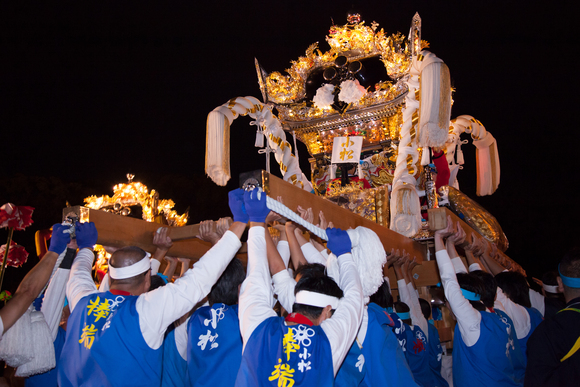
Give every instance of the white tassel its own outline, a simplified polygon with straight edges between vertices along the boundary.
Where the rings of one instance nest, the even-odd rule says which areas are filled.
[[[5,332],[0,343],[0,359],[3,359],[11,367],[18,367],[28,362],[33,359],[32,340],[31,313],[34,308],[32,304],[27,311],[23,314],[9,330]]]
[[[358,176],[360,180],[361,178],[361,181],[364,177],[363,172],[362,165],[359,161],[358,168]]]
[[[430,159],[430,148],[428,147],[424,147],[423,149],[422,147],[421,165],[424,166],[429,164],[431,160]]]
[[[329,167],[330,180],[334,180],[336,177],[335,170],[336,172],[336,165],[332,164]]]
[[[255,147],[259,147],[260,148],[264,147],[264,138],[263,131],[262,131],[258,128],[256,132],[256,134]]]
[[[50,330],[45,320],[42,312],[38,311],[33,311],[31,314],[31,335],[33,354],[33,359],[17,368],[15,376],[22,377],[26,377],[37,374],[46,372],[52,369],[56,366],[54,346]]]

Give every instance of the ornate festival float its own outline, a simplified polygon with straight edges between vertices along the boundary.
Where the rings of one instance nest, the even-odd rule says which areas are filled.
[[[262,101],[252,96],[234,98],[210,112],[207,121],[205,173],[217,184],[224,187],[230,179],[229,129],[237,117],[249,115],[257,129],[255,146],[266,156],[266,170],[250,172],[239,177],[241,185],[259,185],[267,192],[269,208],[292,216],[298,205],[312,209],[314,225],[319,223],[318,214],[322,211],[335,226],[346,229],[362,226],[375,232],[386,250],[404,249],[421,264],[414,269],[414,279],[423,297],[430,299],[435,285],[440,282],[433,254],[432,241],[433,230],[444,227],[448,215],[460,223],[468,237],[472,234],[494,243],[498,249],[497,259],[503,266],[524,272],[520,266],[505,255],[508,242],[496,218],[460,191],[457,176],[464,162],[462,148],[471,139],[477,155],[477,195],[492,195],[500,183],[500,167],[496,141],[479,120],[466,114],[451,119],[453,96],[449,69],[441,59],[427,50],[429,44],[421,38],[421,20],[418,14],[413,17],[409,34],[387,34],[375,21],[368,26],[357,13],[350,13],[346,25],[331,27],[326,39],[330,48],[325,51],[316,43],[307,48],[305,55],[292,62],[286,73],[268,72],[255,61]],[[209,249],[210,244],[197,239],[199,225],[186,225],[188,214],[178,215],[172,210],[173,202],[160,200],[156,194],[128,176],[130,182],[116,186],[114,196],[91,197],[86,199],[87,206],[66,207],[62,217],[71,216],[97,224],[100,245],[114,247],[136,245],[152,253],[154,249],[151,235],[162,223],[170,228],[169,236],[175,241],[169,255],[197,260]],[[296,149],[297,140],[303,142],[309,151],[310,179],[301,170]],[[270,173],[269,159],[272,154],[279,165],[283,180]],[[324,239],[324,230],[311,227],[294,214],[294,218],[315,235]],[[365,293],[375,291],[382,280],[361,275],[370,285]],[[132,206],[140,206],[143,220],[128,216]],[[384,272],[395,286],[394,274],[385,264]],[[237,257],[246,262],[243,246]],[[99,265],[103,269],[106,261],[104,252]],[[442,338],[451,336],[449,328]]]
[[[218,185],[225,185],[231,177],[229,165],[229,129],[237,117],[248,115],[257,128],[255,145],[266,155],[266,170],[254,175],[242,174],[240,184],[258,184],[268,193],[269,203],[280,197],[287,207],[294,209],[299,205],[312,208],[316,225],[319,210],[339,228],[368,227],[376,233],[387,251],[403,248],[422,263],[414,269],[414,277],[423,297],[431,301],[437,292],[434,288],[440,281],[434,258],[432,240],[434,230],[445,227],[448,215],[462,226],[468,237],[472,234],[495,244],[499,250],[496,258],[505,267],[524,272],[520,266],[504,255],[509,243],[496,218],[460,191],[457,176],[464,163],[462,148],[470,140],[475,147],[477,163],[477,196],[492,195],[498,187],[500,180],[499,156],[495,139],[478,119],[465,114],[451,119],[453,96],[449,69],[441,59],[427,50],[429,44],[421,38],[421,19],[418,14],[413,17],[408,35],[387,33],[375,22],[367,26],[358,13],[349,13],[347,25],[332,25],[326,38],[329,48],[326,52],[315,43],[283,73],[265,71],[256,58],[255,63],[262,101],[254,97],[237,97],[216,108],[207,116],[206,173]],[[296,146],[298,140],[308,148],[311,173],[309,180],[300,168]],[[279,166],[283,181],[269,173],[269,157],[273,154]],[[451,338],[450,323],[439,324],[443,342]],[[385,273],[396,288],[395,274],[385,266]]]
[[[255,64],[263,102],[254,97],[237,97],[216,108],[207,116],[206,173],[217,185],[225,185],[230,178],[229,157],[229,128],[237,117],[249,115],[257,128],[256,145],[268,159],[272,153],[279,165],[282,176],[294,189],[282,190],[275,187],[267,160],[262,184],[272,197],[281,196],[292,208],[294,194],[305,198],[302,206],[310,201],[328,208],[323,202],[330,202],[348,210],[351,218],[356,214],[377,225],[373,229],[383,234],[387,228],[406,239],[427,243],[443,214],[451,214],[454,219],[460,219],[468,233],[474,232],[497,245],[503,263],[522,269],[502,253],[508,248],[508,241],[499,224],[493,216],[459,190],[457,175],[463,163],[462,146],[469,142],[463,134],[470,136],[477,153],[477,196],[490,195],[497,189],[500,179],[500,167],[496,141],[479,120],[465,114],[451,120],[452,94],[449,69],[441,59],[427,50],[429,44],[421,38],[421,19],[417,13],[413,18],[408,36],[398,33],[390,35],[375,22],[368,26],[357,13],[348,14],[348,24],[341,26],[332,26],[326,39],[330,49],[324,52],[314,43],[306,51],[305,55],[292,62],[285,74],[265,71],[256,59]],[[311,169],[310,179],[302,172],[291,142],[302,141],[308,149]],[[310,192],[312,197],[306,197],[294,188]],[[426,259],[427,250],[418,248]],[[429,211],[434,213],[429,227]]]

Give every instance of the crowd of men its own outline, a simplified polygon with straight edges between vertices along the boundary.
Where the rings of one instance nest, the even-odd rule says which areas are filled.
[[[94,223],[75,224],[75,239],[70,238],[70,225],[54,224],[48,253],[25,277],[13,298],[0,311],[0,339],[17,321],[51,278],[53,267],[60,262],[39,306],[52,332],[57,368],[28,378],[26,386],[396,386],[543,386],[578,385],[580,381],[580,249],[573,250],[563,257],[556,272],[544,275],[541,294],[531,289],[525,276],[502,267],[495,258],[496,247],[480,238],[467,239],[463,229],[448,219],[447,228],[434,232],[435,255],[447,306],[456,323],[452,347],[444,351],[432,318],[441,311],[419,296],[412,272],[418,263],[404,252],[392,249],[387,255],[387,265],[393,267],[397,280],[398,301],[393,298],[388,276],[373,296],[364,297],[360,275],[351,253],[353,246],[347,231],[327,226],[322,213],[320,226],[327,231],[328,242],[305,237],[301,228],[271,212],[261,191],[231,190],[228,201],[234,220],[220,219],[216,229],[209,221],[201,224],[200,237],[214,246],[190,268],[187,260],[183,260],[181,275],[175,276],[177,260],[165,255],[173,244],[163,227],[152,236],[157,249],[153,257],[139,247],[124,247],[113,252],[108,264],[108,272],[99,285],[93,280],[94,251],[98,236]],[[247,227],[247,268],[235,256],[242,245],[241,239]],[[164,258],[168,262],[163,274],[157,272]],[[330,261],[338,265],[338,272],[327,269]],[[457,251],[459,245],[465,256],[467,268]],[[306,219],[310,211],[301,211]]]

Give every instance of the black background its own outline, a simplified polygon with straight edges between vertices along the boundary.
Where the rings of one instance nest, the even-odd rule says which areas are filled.
[[[26,232],[14,232],[15,241],[26,246],[31,255],[24,269],[7,269],[7,287],[12,290],[26,269],[37,262],[32,232],[57,222],[67,199],[74,206],[90,195],[112,195],[112,185],[126,181],[126,173],[175,202],[179,214],[190,206],[191,222],[228,215],[227,191],[236,187],[239,172],[264,168],[264,159],[254,148],[255,128],[249,126],[250,118],[240,118],[231,126],[232,181],[224,189],[213,184],[204,174],[205,120],[209,111],[233,97],[251,95],[261,99],[254,67],[255,56],[267,71],[283,71],[316,40],[324,52],[328,47],[324,39],[332,23],[343,25],[352,2],[323,0],[286,2],[273,0],[266,2],[154,2],[134,1],[2,3],[0,7],[0,201],[35,207],[34,224]],[[500,188],[491,197],[476,197],[475,149],[471,144],[464,146],[465,167],[459,174],[460,188],[496,216],[511,242],[507,253],[534,276],[553,268],[566,250],[577,243],[579,232],[576,210],[579,164],[576,151],[578,141],[577,106],[578,72],[575,9],[563,2],[365,1],[356,7],[368,25],[375,20],[389,33],[407,33],[414,13],[419,12],[423,20],[422,37],[430,43],[430,50],[448,64],[455,89],[452,118],[466,113],[480,120],[497,140],[502,171]],[[306,147],[298,147],[304,172],[309,176]],[[5,240],[8,231],[2,229],[0,240]]]

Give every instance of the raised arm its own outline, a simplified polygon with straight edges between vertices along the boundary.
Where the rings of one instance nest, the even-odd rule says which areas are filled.
[[[413,325],[419,326],[428,339],[429,338],[428,329],[428,323],[422,312],[412,272],[413,268],[418,265],[415,258],[411,260],[408,254],[405,257],[406,262],[403,266],[403,272],[408,291],[406,293],[408,297],[408,300],[404,300],[401,296],[402,301],[409,305],[410,309],[410,314]]]
[[[180,278],[174,282],[147,293],[140,295],[136,303],[136,308],[142,333],[147,343],[151,348],[156,349],[160,347],[163,341],[163,335],[169,325],[192,309],[195,305],[207,295],[241,246],[240,238],[246,227],[247,218],[244,218],[241,208],[241,190],[230,191],[230,207],[234,215],[234,222],[218,243],[214,246]],[[237,216],[238,211],[242,214]]]
[[[329,239],[327,246],[338,258],[340,276],[339,285],[345,295],[341,299],[337,308],[331,318],[324,320],[321,325],[329,340],[332,352],[334,375],[336,375],[351,346],[354,341],[361,323],[364,309],[362,288],[358,271],[353,260],[351,253],[351,243],[347,233],[344,230],[328,228],[327,232]]]
[[[266,238],[265,221],[269,211],[266,205],[266,194],[256,189],[244,193],[244,204],[250,220],[250,229],[248,235],[248,255],[247,276],[242,285],[239,300],[239,312],[240,330],[242,335],[244,348],[255,328],[265,320],[276,315],[271,307],[272,293],[271,278],[268,265],[267,251],[269,250],[274,254],[278,254],[270,238]]]
[[[98,235],[94,222],[88,223],[78,223],[76,226],[76,237],[79,250],[71,268],[70,278],[67,287],[66,293],[71,314],[79,300],[86,296],[98,292],[91,275],[94,258],[93,247],[96,243]]]
[[[24,313],[30,305],[42,290],[48,281],[51,275],[59,254],[63,252],[70,240],[70,234],[62,232],[69,228],[58,224],[54,224],[49,250],[40,261],[27,274],[21,282],[12,298],[0,311],[0,316],[2,323],[4,332],[9,329]],[[0,331],[0,335],[4,333]]]
[[[287,237],[291,256],[291,260],[295,270],[302,265],[307,264],[306,258],[305,258],[300,245],[297,239],[295,231],[298,227],[292,222],[287,222],[285,225],[286,229],[286,233]]]
[[[56,339],[64,305],[67,284],[69,279],[70,271],[78,247],[75,239],[72,239],[67,248],[61,255],[63,256],[59,267],[51,279],[46,290],[42,303],[41,311],[44,316],[52,335],[52,341]]]
[[[445,294],[458,323],[461,336],[467,346],[472,346],[478,341],[480,334],[480,329],[481,315],[469,302],[463,295],[456,276],[454,267],[449,256],[445,245],[444,238],[450,236],[453,232],[453,225],[450,215],[447,220],[448,226],[444,229],[436,231],[434,237],[437,262]]]
[[[467,269],[458,254],[456,250],[456,245],[461,245],[465,240],[466,234],[461,226],[458,221],[456,225],[457,226],[453,229],[453,233],[447,238],[446,243],[446,249],[449,256],[454,267],[456,273],[467,273]]]

